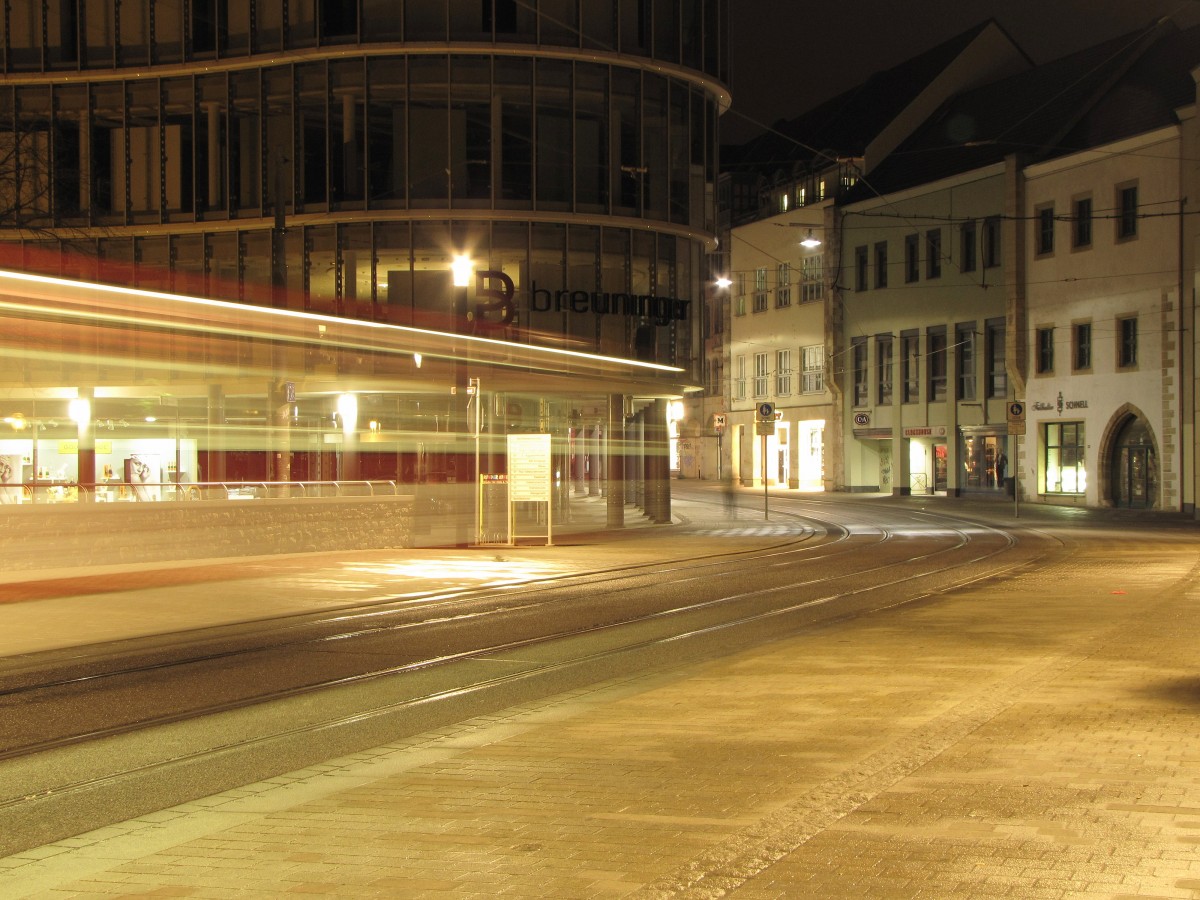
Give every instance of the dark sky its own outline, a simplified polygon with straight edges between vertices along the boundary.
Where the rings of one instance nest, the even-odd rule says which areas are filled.
[[[995,19],[1036,63],[1045,62],[1110,37],[1145,27],[1157,18],[1170,15],[1182,28],[1200,24],[1200,0],[848,0],[822,4],[807,0],[730,0],[733,38],[732,75],[733,108],[721,120],[724,142],[745,140],[778,119],[792,117],[857,84],[876,71],[887,69],[989,18]]]

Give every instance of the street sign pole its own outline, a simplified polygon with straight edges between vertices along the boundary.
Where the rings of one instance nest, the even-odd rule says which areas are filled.
[[[1020,474],[1020,457],[1017,438],[1026,434],[1026,411],[1024,402],[1015,400],[1009,402],[1007,413],[1007,430],[1010,437],[1014,438],[1013,448],[1014,518],[1019,518]]]
[[[761,447],[761,468],[764,492],[764,519],[769,521],[768,464],[767,460],[768,446],[768,436],[774,434],[775,410],[774,404],[770,402],[759,403],[757,410],[756,429],[762,438]]]
[[[768,447],[767,438],[765,431],[762,435],[762,475],[764,490],[764,520],[769,522],[769,496],[767,478],[768,473],[767,460],[767,451]]]

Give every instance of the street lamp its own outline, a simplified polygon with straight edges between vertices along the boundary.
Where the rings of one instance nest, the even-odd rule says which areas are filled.
[[[474,263],[468,255],[456,255],[451,264],[451,271],[454,288],[454,331],[456,335],[466,335],[468,331],[468,292],[474,273]],[[466,410],[464,400],[468,392],[467,374],[464,358],[466,347],[461,344],[455,348],[453,412],[454,433],[460,435],[466,431]],[[454,465],[456,501],[455,519],[456,547],[463,548],[469,546],[469,530],[460,501],[463,484],[457,477],[463,469],[460,448],[456,440],[454,447],[455,459]],[[476,490],[473,483],[470,490]]]

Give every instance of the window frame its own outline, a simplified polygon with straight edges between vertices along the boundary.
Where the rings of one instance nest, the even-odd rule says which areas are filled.
[[[804,257],[801,264],[800,280],[801,286],[800,299],[801,303],[817,302],[823,300],[824,294],[823,254],[811,254]]]
[[[776,267],[776,308],[787,307],[791,305],[791,267],[789,262],[779,262]]]
[[[944,402],[947,398],[948,381],[947,376],[947,359],[948,347],[946,326],[931,326],[926,330],[927,390],[928,402]]]
[[[780,397],[792,395],[792,374],[791,349],[776,349],[775,395]]]
[[[1091,249],[1093,242],[1093,199],[1091,194],[1076,196],[1072,201],[1072,250],[1082,250]]]
[[[1044,494],[1082,495],[1086,493],[1086,440],[1085,423],[1080,421],[1043,422],[1041,435],[1044,458],[1041,489]],[[1063,472],[1074,469],[1075,475],[1071,480],[1074,486],[1071,490],[1064,489]],[[1057,473],[1057,481],[1051,482],[1053,473]]]
[[[754,274],[754,290],[752,296],[752,312],[757,313],[766,311],[768,290],[767,281],[767,266],[755,267]]]
[[[1001,220],[999,216],[992,216],[984,219],[983,225],[982,248],[982,264],[984,269],[997,268],[1002,264],[1002,235]]]
[[[957,400],[972,401],[977,400],[977,384],[976,323],[968,322],[955,325],[955,365]]]
[[[881,289],[888,287],[888,246],[887,241],[879,241],[874,244],[874,262],[875,266],[874,279],[874,288]]]
[[[853,406],[858,407],[864,407],[868,405],[869,400],[868,349],[866,337],[857,337],[852,339],[851,350],[853,394]]]
[[[801,348],[802,375],[801,392],[805,394],[812,394],[823,393],[825,389],[824,380],[824,353],[825,349],[823,344],[807,345]]]
[[[769,367],[769,355],[767,351],[754,353],[753,397],[757,399],[768,396],[770,376]]]
[[[1039,205],[1035,207],[1036,230],[1034,235],[1035,245],[1035,253],[1038,258],[1052,256],[1054,252],[1055,234],[1055,213],[1053,203]]]
[[[1034,351],[1035,355],[1035,375],[1052,375],[1054,371],[1054,326],[1040,326],[1035,329]]]
[[[1004,318],[993,318],[985,321],[985,363],[986,397],[991,398],[1006,398],[1008,393],[1007,362],[1007,326]]]
[[[926,259],[925,272],[925,277],[930,280],[940,278],[942,273],[942,228],[927,229],[925,236]]]
[[[900,332],[901,380],[901,403],[919,403],[921,398],[920,343],[920,332],[914,329]]]
[[[1093,345],[1092,324],[1091,320],[1072,322],[1072,372],[1091,372],[1093,364]]]
[[[1138,369],[1138,316],[1134,314],[1117,316],[1115,329],[1117,342],[1116,353],[1117,371],[1130,371]]]
[[[1133,240],[1138,237],[1138,217],[1139,201],[1137,180],[1115,185],[1115,206],[1116,212],[1115,219],[1116,239],[1118,243]]]
[[[866,245],[860,245],[855,247],[854,252],[855,292],[865,292],[868,287],[868,249]]]
[[[891,333],[876,335],[875,340],[876,406],[891,406],[894,395],[894,337]]]

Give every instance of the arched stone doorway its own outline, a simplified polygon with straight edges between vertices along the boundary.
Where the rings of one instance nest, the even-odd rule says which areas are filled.
[[[1160,487],[1158,457],[1153,435],[1147,422],[1139,416],[1130,414],[1116,427],[1109,457],[1109,487],[1112,504],[1120,508],[1147,509],[1157,507]]]

